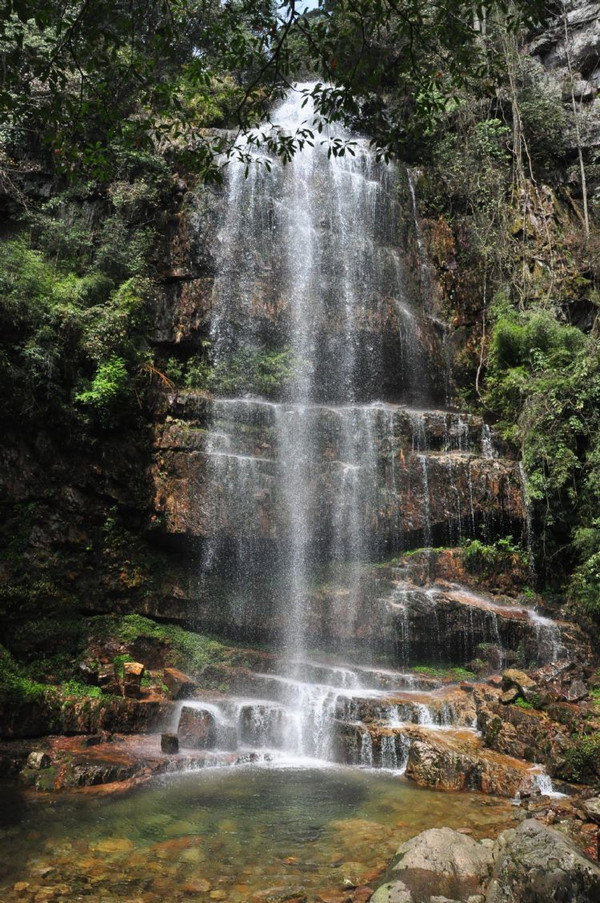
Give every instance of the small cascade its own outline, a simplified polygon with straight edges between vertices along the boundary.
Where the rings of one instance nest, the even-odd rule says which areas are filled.
[[[562,638],[561,632],[559,627],[552,619],[539,615],[535,610],[529,610],[529,616],[534,625],[537,646],[538,658],[541,663],[553,662],[565,657],[567,650]]]
[[[565,797],[565,794],[555,791],[550,777],[542,766],[536,766],[537,770],[534,776],[534,784],[540,795],[556,798],[561,798]]]
[[[361,728],[359,734],[359,764],[363,767],[371,768],[374,767],[373,740],[371,733],[366,730]]]
[[[418,455],[421,464],[422,484],[422,496],[424,508],[423,543],[424,547],[430,547],[432,543],[431,514],[431,508],[429,490],[428,465],[428,460],[426,455]]]
[[[498,454],[495,448],[490,428],[486,423],[482,423],[481,441],[483,457],[489,459],[497,458]]]
[[[425,705],[420,702],[417,706],[417,712],[418,718],[417,723],[421,725],[430,726],[434,724],[434,723],[430,709]]]
[[[403,775],[407,766],[410,746],[410,742],[408,738],[401,734],[397,735],[391,734],[382,734],[380,738],[380,768],[390,770]]]

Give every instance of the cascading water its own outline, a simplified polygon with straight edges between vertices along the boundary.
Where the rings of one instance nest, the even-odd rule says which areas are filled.
[[[336,128],[336,136],[352,142],[344,156],[331,154],[327,126],[286,167],[272,159],[270,169],[231,162],[225,186],[225,214],[218,234],[210,335],[215,395],[207,404],[207,422],[192,446],[200,464],[190,484],[201,529],[200,596],[221,628],[238,638],[267,640],[277,651],[280,663],[273,673],[253,673],[251,691],[234,700],[206,699],[206,715],[231,748],[277,748],[291,754],[329,760],[339,758],[342,737],[346,762],[404,769],[410,740],[403,732],[406,724],[428,730],[473,725],[474,711],[460,714],[440,695],[439,682],[380,667],[381,654],[388,651],[394,666],[409,666],[418,652],[432,661],[447,661],[446,635],[452,620],[442,609],[448,597],[404,585],[365,598],[363,576],[366,566],[406,548],[460,538],[497,519],[519,521],[520,481],[515,465],[497,458],[482,419],[430,408],[445,401],[448,383],[443,328],[417,292],[430,282],[412,276],[401,235],[415,222],[415,187],[400,168],[377,161],[366,143]],[[466,661],[480,641],[500,642],[495,613],[478,609],[467,634],[456,641],[456,656]],[[288,135],[314,120],[301,85],[273,113],[273,119]],[[426,641],[410,634],[419,610],[429,626]],[[497,510],[490,510],[488,483],[497,487]],[[424,243],[417,231],[418,265],[423,270]],[[338,658],[356,650],[351,666]]]

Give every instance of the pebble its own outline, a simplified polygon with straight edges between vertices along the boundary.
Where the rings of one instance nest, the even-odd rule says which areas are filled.
[[[183,885],[182,890],[185,893],[193,894],[206,893],[211,890],[211,886],[210,882],[204,879],[194,879]]]
[[[134,845],[132,841],[126,838],[115,838],[113,839],[107,839],[100,841],[92,846],[95,851],[109,854],[130,852],[134,849]]]

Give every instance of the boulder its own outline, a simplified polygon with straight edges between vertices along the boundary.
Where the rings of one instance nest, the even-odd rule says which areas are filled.
[[[600,903],[600,868],[576,848],[573,843],[557,831],[533,819],[527,819],[518,828],[502,832],[494,846],[494,862],[493,875],[485,897],[485,903],[545,903],[549,901],[560,901],[566,903]]]
[[[144,671],[144,665],[137,662],[127,662],[123,664],[124,674],[124,695],[129,698],[139,699],[141,695],[141,682]]]
[[[196,682],[189,676],[175,668],[165,668],[163,672],[163,682],[167,687],[173,699],[181,699],[192,695],[197,686]]]
[[[565,696],[567,702],[577,702],[582,700],[588,696],[588,692],[586,684],[580,679],[576,679],[571,682]]]
[[[515,758],[482,747],[478,738],[452,736],[446,733],[430,731],[423,729],[411,729],[409,733],[413,739],[408,756],[406,776],[422,786],[434,787],[441,790],[473,790],[508,797],[531,795],[536,792],[535,775],[531,769]]]
[[[515,687],[519,689],[524,695],[529,691],[534,690],[537,686],[534,680],[524,672],[517,669],[506,669],[502,675],[502,685],[505,690]]]
[[[370,903],[413,903],[413,898],[411,892],[402,881],[392,881],[385,884],[378,888],[370,899]]]
[[[181,712],[178,728],[178,735],[181,746],[198,749],[206,749],[213,748],[216,744],[216,722],[213,714],[206,710],[184,705]]]
[[[493,865],[492,844],[488,841],[479,842],[470,837],[449,828],[435,828],[422,833],[403,844],[399,849],[391,871],[394,877],[398,878],[411,894],[406,900],[438,899],[452,901],[463,900],[479,892],[488,879]],[[383,902],[387,897],[381,896]]]
[[[46,753],[42,751],[32,751],[28,756],[26,765],[28,769],[38,770],[50,767],[51,761],[50,756]]]
[[[600,824],[600,795],[586,800],[583,804],[583,809],[586,815],[593,821]]]

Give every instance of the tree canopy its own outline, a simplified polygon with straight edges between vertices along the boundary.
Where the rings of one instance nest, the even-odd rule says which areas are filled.
[[[319,111],[328,118],[362,125],[385,154],[403,149],[467,79],[481,78],[494,64],[481,39],[487,18],[500,13],[507,29],[542,16],[544,4],[536,0],[490,0],[484,5],[454,0],[320,0],[318,9],[308,12],[301,0],[286,0],[278,5],[268,0],[49,0],[39,3],[6,0],[0,15],[0,112],[3,122],[0,142],[6,154],[25,148],[44,150],[61,171],[88,171],[94,178],[112,170],[120,151],[167,146],[208,178],[218,178],[217,155],[235,145],[233,138],[206,132],[213,125],[243,131],[263,120],[270,104],[298,74],[311,73],[319,81],[314,93]],[[269,148],[284,155],[290,151],[289,142]]]

